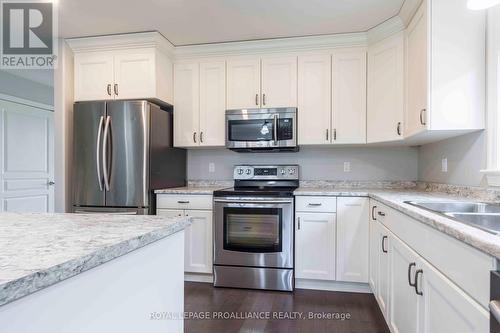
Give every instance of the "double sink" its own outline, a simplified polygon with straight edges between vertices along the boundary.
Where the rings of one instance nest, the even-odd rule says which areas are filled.
[[[452,218],[455,220],[488,232],[494,234],[500,234],[500,205],[475,202],[449,202],[427,201],[405,201],[405,203]]]

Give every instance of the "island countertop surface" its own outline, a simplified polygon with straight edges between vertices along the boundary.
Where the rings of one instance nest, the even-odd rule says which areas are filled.
[[[188,217],[170,218],[158,216],[139,216],[94,214],[90,215],[72,214],[3,213],[2,213],[0,217],[0,306],[71,277],[182,230],[190,223]]]

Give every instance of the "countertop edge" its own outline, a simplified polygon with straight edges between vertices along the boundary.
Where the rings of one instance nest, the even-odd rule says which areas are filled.
[[[0,290],[6,296],[0,299],[0,306],[14,301],[84,272],[139,249],[152,243],[165,238],[183,230],[191,224],[190,220],[184,220],[172,224],[157,230],[150,231],[143,234],[115,244],[103,247],[91,253],[36,272],[8,282],[0,286]],[[14,292],[8,292],[10,288]]]

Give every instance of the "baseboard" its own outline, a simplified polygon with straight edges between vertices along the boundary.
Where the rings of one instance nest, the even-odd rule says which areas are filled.
[[[329,281],[314,280],[304,279],[295,279],[295,289],[310,289],[315,290],[336,291],[343,292],[366,293],[373,293],[368,283],[355,283],[351,282]]]
[[[191,282],[198,282],[209,283],[213,283],[213,276],[212,274],[194,273],[185,273],[184,276],[184,281]]]

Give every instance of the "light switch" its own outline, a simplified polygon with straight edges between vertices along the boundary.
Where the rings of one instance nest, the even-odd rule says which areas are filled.
[[[351,171],[351,167],[350,162],[344,162],[344,172],[349,172]]]

